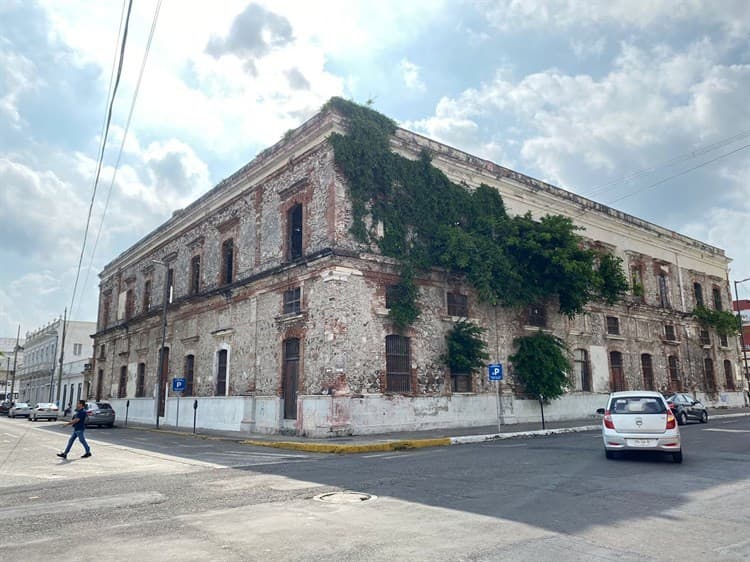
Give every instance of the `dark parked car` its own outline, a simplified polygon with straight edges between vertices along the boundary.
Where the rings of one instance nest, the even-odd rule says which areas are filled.
[[[666,396],[666,400],[673,412],[677,420],[680,425],[685,425],[689,419],[694,419],[706,424],[708,420],[708,413],[706,408],[701,402],[694,399],[688,394],[682,393],[675,393]]]
[[[86,424],[87,427],[94,426],[104,426],[113,427],[115,420],[115,412],[112,407],[108,402],[86,402],[86,409],[87,413]]]
[[[11,407],[11,402],[7,401],[4,401],[0,403],[0,415],[9,415],[9,411]]]

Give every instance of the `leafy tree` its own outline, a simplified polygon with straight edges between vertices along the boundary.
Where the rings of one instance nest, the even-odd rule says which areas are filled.
[[[735,336],[739,334],[741,330],[741,324],[739,318],[734,314],[728,311],[722,311],[709,309],[702,306],[697,306],[693,311],[693,315],[705,329],[713,327],[720,336]]]
[[[440,359],[455,373],[472,373],[482,368],[489,359],[486,342],[481,337],[486,330],[470,322],[459,320],[446,335],[447,351]]]
[[[517,352],[509,358],[514,368],[514,376],[529,394],[546,401],[558,398],[565,393],[570,384],[567,374],[571,371],[571,365],[567,355],[567,349],[564,342],[558,337],[539,331],[532,335],[515,338],[514,343],[517,348]]]

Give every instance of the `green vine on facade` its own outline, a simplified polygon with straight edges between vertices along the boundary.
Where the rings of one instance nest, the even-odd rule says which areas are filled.
[[[630,287],[619,259],[600,249],[587,247],[571,219],[557,215],[547,215],[536,221],[530,214],[510,217],[497,190],[484,184],[473,190],[450,181],[446,175],[432,164],[430,154],[424,151],[416,161],[392,152],[389,141],[397,127],[393,121],[371,109],[340,98],[332,98],[326,105],[347,117],[347,135],[333,134],[330,139],[337,165],[348,180],[353,210],[352,234],[361,242],[376,245],[384,255],[396,258],[402,266],[402,286],[415,300],[391,307],[391,318],[402,327],[408,318],[412,323],[420,314],[413,272],[438,267],[466,276],[483,302],[511,307],[525,306],[556,298],[561,313],[571,316],[581,312],[588,301],[602,300],[610,304],[616,303]]]
[[[552,400],[564,394],[571,385],[567,373],[571,372],[571,365],[567,355],[567,348],[562,340],[553,335],[538,331],[532,335],[515,338],[514,344],[517,348],[517,352],[509,357],[514,369],[514,377],[524,388],[526,392],[538,398],[543,397],[544,401]]]
[[[459,320],[446,335],[447,352],[440,358],[453,373],[471,374],[483,368],[489,358],[486,342],[482,339],[485,329],[466,321]]]
[[[713,327],[719,335],[727,337],[739,335],[741,328],[740,321],[736,315],[728,311],[718,310],[713,310],[702,306],[697,306],[692,313],[702,327],[706,329]]]

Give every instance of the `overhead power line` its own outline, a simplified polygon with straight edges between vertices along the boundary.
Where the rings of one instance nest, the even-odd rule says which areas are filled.
[[[75,281],[71,299],[70,309],[73,310],[74,303],[83,260],[90,223],[103,161],[104,153],[108,136],[111,121],[113,106],[121,76],[124,59],[124,55],[128,32],[129,22],[132,9],[132,0],[129,0],[121,41],[119,60],[114,86],[110,97],[105,129],[98,160],[92,194],[87,216],[82,245],[78,263]]]

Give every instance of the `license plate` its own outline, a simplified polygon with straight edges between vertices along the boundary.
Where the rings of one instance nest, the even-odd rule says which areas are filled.
[[[654,440],[648,439],[628,439],[628,445],[634,447],[649,447],[654,446],[655,443]]]

